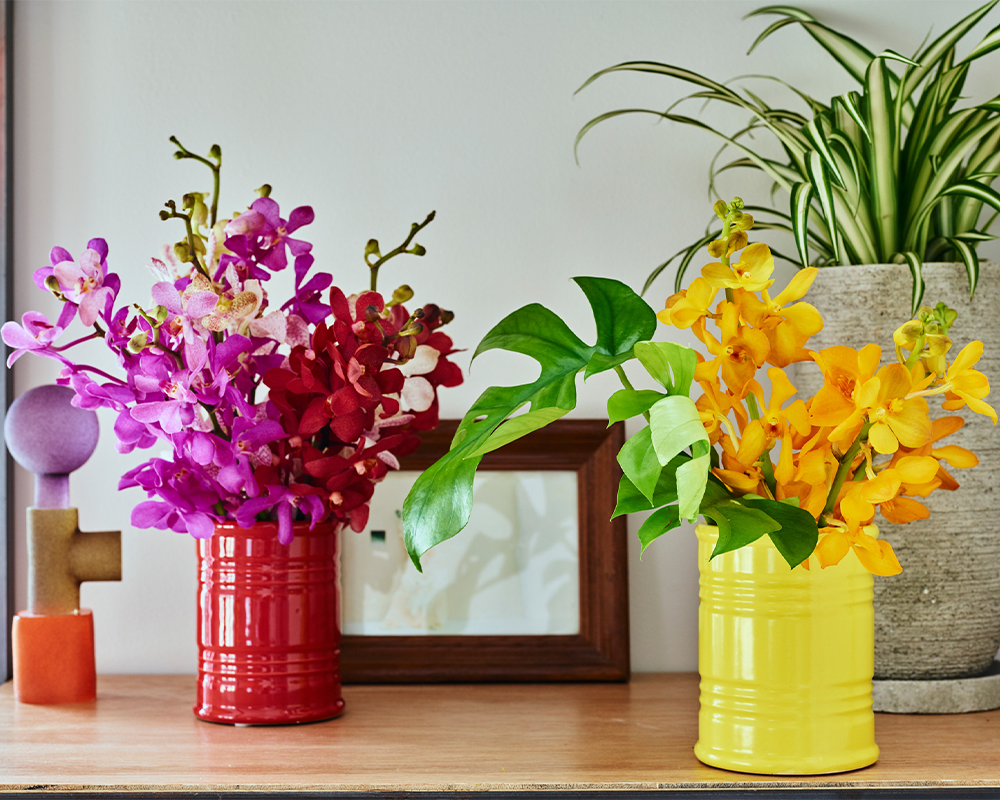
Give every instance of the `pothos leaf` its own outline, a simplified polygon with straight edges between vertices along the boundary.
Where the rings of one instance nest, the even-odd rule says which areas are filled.
[[[536,303],[513,312],[494,327],[480,343],[473,358],[491,349],[502,349],[530,356],[538,362],[542,371],[535,382],[511,387],[489,386],[463,418],[448,453],[421,474],[405,500],[402,512],[406,547],[415,566],[420,570],[420,556],[433,546],[455,535],[467,525],[471,511],[473,477],[483,455],[563,416],[576,405],[576,375],[587,367],[596,353],[611,360],[630,352],[635,343],[654,334],[655,314],[647,304],[621,281],[599,278],[576,278],[591,304],[597,328],[597,343],[590,347],[577,337],[555,313]],[[529,403],[529,412],[507,421],[514,412]],[[657,462],[650,492],[660,474]]]
[[[621,477],[617,498],[617,502],[612,519],[625,514],[651,510],[677,500],[676,470],[691,459],[687,454],[681,454],[671,461],[661,472],[653,491],[651,500],[641,493],[625,474]]]
[[[637,343],[634,348],[635,355],[650,375],[672,395],[688,396],[697,365],[697,357],[694,349],[671,342],[650,342],[646,341]]]
[[[638,535],[641,545],[640,556],[644,553],[649,544],[664,533],[676,528],[680,525],[679,510],[677,505],[673,504],[661,508],[654,512],[643,522],[638,531]]]
[[[711,557],[738,549],[754,542],[762,536],[779,530],[780,524],[762,510],[745,506],[736,500],[727,499],[702,509],[703,514],[715,522],[719,530],[718,538]]]
[[[792,569],[807,559],[813,551],[818,540],[818,527],[816,521],[809,512],[788,502],[780,502],[752,495],[746,495],[740,500],[752,502],[753,506],[759,509],[781,526],[780,530],[769,532],[769,538]]]
[[[697,442],[708,442],[708,436],[695,403],[687,396],[676,395],[663,398],[650,408],[650,420],[651,442],[661,465],[665,465],[683,450]]]
[[[711,448],[707,440],[696,442],[692,447],[693,459],[677,468],[676,475],[679,511],[680,517],[691,522],[696,519],[705,494],[710,485],[709,478],[709,472],[711,464]]]
[[[616,422],[632,418],[648,411],[651,406],[665,397],[663,393],[651,390],[635,390],[623,389],[612,394],[608,401],[607,406],[609,421],[609,426]]]
[[[658,458],[652,442],[650,426],[646,426],[624,443],[619,453],[617,459],[624,473],[636,488],[652,503],[655,488],[663,467]]]
[[[587,277],[578,277],[573,279],[585,293],[592,307],[597,329],[596,351],[610,357],[630,352],[636,343],[650,339],[656,331],[656,316],[652,308],[627,285],[614,279]]]

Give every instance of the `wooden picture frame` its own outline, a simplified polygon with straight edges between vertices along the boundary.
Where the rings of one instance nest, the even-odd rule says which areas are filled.
[[[2,94],[0,101],[0,218],[0,310],[3,316],[1,322],[14,319],[14,278],[12,264],[13,211],[12,194],[13,161],[12,140],[12,78],[13,0],[0,0],[0,49],[0,90]],[[14,609],[14,562],[13,541],[14,521],[13,482],[14,470],[12,457],[5,447],[0,461],[0,518],[3,522],[3,535],[0,539],[0,618],[3,622],[3,634],[0,638],[0,682],[12,678],[12,655],[10,638]],[[13,372],[3,364],[3,377],[0,381],[0,427],[13,398]],[[6,347],[0,348],[6,362]]]
[[[630,670],[626,518],[609,519],[615,506],[621,472],[615,457],[626,439],[623,422],[607,428],[607,420],[561,420],[485,456],[479,470],[559,470],[576,472],[579,531],[579,595],[580,633],[573,635],[495,635],[343,636],[341,648],[341,672],[344,683],[412,683],[540,681],[628,681]],[[402,470],[423,471],[447,452],[459,421],[444,419],[436,430],[420,435],[424,442],[418,452],[400,461]]]

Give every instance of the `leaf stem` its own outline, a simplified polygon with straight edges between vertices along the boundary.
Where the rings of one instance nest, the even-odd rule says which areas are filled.
[[[631,391],[635,391],[622,366],[618,365],[613,368],[618,375],[624,387]],[[650,421],[650,415],[648,410],[642,413],[648,424]]]

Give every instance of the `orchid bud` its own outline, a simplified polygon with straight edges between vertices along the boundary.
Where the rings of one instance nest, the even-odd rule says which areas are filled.
[[[168,309],[162,305],[157,305],[153,310],[153,317],[155,318],[157,325],[162,325],[169,313]]]
[[[131,338],[128,343],[127,348],[131,353],[136,354],[140,353],[141,351],[145,349],[147,342],[147,335],[145,332],[141,332]]]
[[[711,242],[708,246],[708,251],[711,256],[715,258],[720,258],[726,253],[726,241],[719,239]]]
[[[718,218],[724,220],[728,213],[728,206],[724,201],[720,200],[714,204],[713,209]]]
[[[159,213],[159,217],[161,221],[165,221],[171,218],[170,212],[166,210],[161,210]]]
[[[426,254],[426,248],[419,244],[415,244],[408,252],[416,256],[422,256]]]
[[[414,317],[423,319],[427,328],[432,329],[438,326],[441,314],[441,310],[436,304],[426,304],[423,308],[418,310],[419,314],[415,312]]]
[[[441,325],[445,325],[449,323],[454,320],[454,312],[449,310],[440,309],[441,321]]]
[[[261,198],[266,198],[270,197],[271,192],[272,188],[270,184],[265,183],[262,186],[255,190],[256,194]]]
[[[924,331],[923,323],[918,320],[910,320],[898,328],[893,334],[893,342],[898,345],[909,348],[915,344],[917,339],[923,335]]]
[[[736,222],[737,226],[740,230],[748,230],[752,228],[754,224],[754,218],[749,214],[740,212],[740,219]]]
[[[728,240],[728,251],[727,255],[731,256],[737,251],[746,247],[748,242],[748,237],[744,230],[738,230],[731,234]]]
[[[417,340],[415,335],[406,335],[397,339],[393,349],[399,354],[401,359],[408,360],[414,357],[418,345]]]
[[[394,290],[391,300],[386,305],[389,307],[402,304],[408,302],[414,296],[414,292],[410,286],[405,284]]]
[[[61,292],[61,285],[55,275],[50,275],[45,278],[44,285],[51,292],[56,293]]]
[[[744,208],[744,202],[742,198],[735,196],[728,206],[731,211],[739,210]]]
[[[179,241],[173,245],[174,256],[182,263],[191,263],[194,259],[190,251],[190,247],[187,241]]]
[[[374,255],[376,259],[381,258],[381,255],[378,241],[373,238],[367,242],[365,249],[365,258],[367,262],[369,255]]]
[[[369,323],[373,323],[380,319],[381,317],[380,313],[377,307],[373,305],[368,305],[365,309],[365,321]]]
[[[222,154],[220,145],[217,144],[213,144],[208,153],[209,157],[213,158],[217,160],[221,160]]]

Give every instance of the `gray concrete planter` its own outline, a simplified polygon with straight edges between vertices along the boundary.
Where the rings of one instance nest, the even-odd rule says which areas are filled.
[[[967,411],[941,412],[936,398],[930,398],[932,415],[960,414],[967,420],[964,428],[944,441],[968,448],[977,454],[981,463],[971,470],[949,470],[962,486],[956,492],[936,491],[926,500],[932,518],[898,526],[876,517],[882,535],[891,543],[904,569],[902,575],[875,579],[875,677],[912,680],[972,677],[989,671],[1000,644],[1000,493],[995,487],[1000,477],[1000,434],[990,420]],[[818,307],[827,325],[808,345],[812,350],[841,344],[857,348],[871,342],[882,346],[884,364],[895,360],[891,333],[909,318],[911,278],[907,267],[897,265],[863,265],[822,269],[805,300]],[[952,331],[953,355],[970,340],[981,339],[986,347],[978,368],[988,376],[994,395],[990,399],[995,405],[1000,394],[1000,264],[983,264],[977,295],[969,301],[965,268],[960,264],[925,264],[925,306],[942,301],[959,311],[959,319]],[[814,364],[793,365],[799,397],[808,398],[821,386],[822,378]]]

